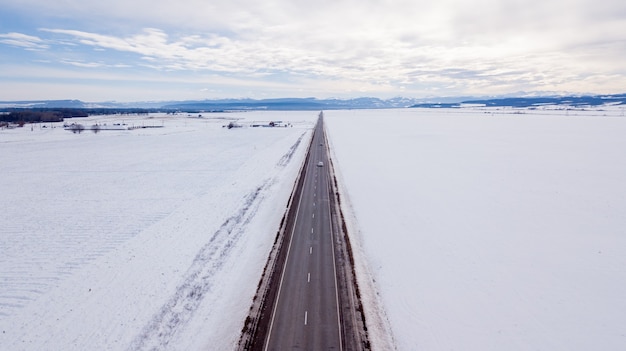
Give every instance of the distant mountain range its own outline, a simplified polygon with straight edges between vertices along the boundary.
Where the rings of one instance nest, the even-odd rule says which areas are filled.
[[[257,100],[253,99],[229,99],[186,101],[137,102],[124,103],[112,102],[85,102],[78,100],[4,101],[0,101],[0,110],[23,109],[50,109],[59,108],[82,109],[143,109],[167,111],[223,111],[246,110],[325,110],[348,109],[373,109],[414,107],[429,108],[457,108],[466,106],[529,107],[547,105],[594,106],[609,104],[618,105],[626,104],[626,93],[615,95],[567,96],[508,97],[494,98],[454,97],[440,98],[416,99],[398,97],[390,99],[383,99],[367,97],[348,99],[287,98]]]
[[[514,107],[521,108],[536,107],[550,105],[556,105],[577,107],[609,105],[622,105],[626,104],[626,94],[619,94],[615,95],[576,96],[560,96],[526,97],[512,97],[488,99],[470,99],[459,102],[439,103],[420,103],[412,105],[411,107],[434,108],[458,108],[466,106],[504,107]]]
[[[363,97],[364,98],[342,99],[292,98],[264,99],[260,100],[250,99],[226,99],[183,101],[133,102],[124,103],[114,102],[85,102],[78,100],[49,100],[27,101],[0,101],[0,109],[28,108],[33,109],[66,108],[79,109],[135,109],[139,108],[155,110],[202,111],[263,110],[315,110],[348,109],[371,109],[408,107],[417,103],[424,102],[424,100],[410,99],[399,97],[385,100],[377,98]]]
[[[256,100],[250,99],[201,100],[203,101],[188,101],[164,105],[163,108],[171,109],[190,110],[248,110],[323,110],[346,109],[371,109],[408,107],[416,103],[416,99],[398,98],[389,99],[385,100],[376,98],[362,97],[364,98],[344,99],[288,98]]]

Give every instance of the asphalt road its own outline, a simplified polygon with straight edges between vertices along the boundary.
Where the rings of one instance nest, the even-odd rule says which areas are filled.
[[[321,115],[315,130],[310,150],[302,192],[293,229],[284,268],[281,275],[277,300],[273,310],[268,333],[263,350],[341,350],[342,346],[335,259],[332,232],[329,196],[329,176],[327,150],[323,133],[323,118]],[[323,167],[317,164],[323,162]]]

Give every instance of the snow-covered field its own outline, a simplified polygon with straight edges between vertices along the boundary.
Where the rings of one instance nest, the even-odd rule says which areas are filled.
[[[603,111],[491,110],[469,108],[452,110],[397,110],[325,111],[326,126],[348,218],[374,345],[386,350],[389,340],[398,350],[626,350],[626,119],[618,108]],[[304,155],[317,111],[214,114],[205,116],[99,117],[76,120],[88,126],[93,122],[160,126],[164,128],[73,133],[58,128],[42,127],[0,130],[0,220],[0,350],[143,350],[233,350]],[[241,118],[240,122],[279,120],[294,124],[287,128],[223,128],[230,118]],[[378,301],[382,309],[371,308]]]
[[[370,301],[380,298],[398,350],[550,350],[626,350],[626,120],[623,109],[610,108],[603,111],[482,110],[478,109],[443,110],[331,111],[325,113],[326,125],[344,195],[351,202],[353,243],[359,265],[357,272],[362,286],[373,286],[380,295],[364,293]],[[384,345],[384,322],[381,328],[373,328],[377,345]]]
[[[202,118],[170,115],[93,117],[74,120],[88,127],[93,123],[159,126],[163,128],[73,133],[61,129],[60,124],[0,130],[0,219],[0,350],[131,350],[151,349],[184,350],[226,350],[234,348],[310,139],[317,112],[256,112],[206,115]],[[285,128],[222,128],[232,118],[241,118],[240,122],[281,120],[294,126]]]

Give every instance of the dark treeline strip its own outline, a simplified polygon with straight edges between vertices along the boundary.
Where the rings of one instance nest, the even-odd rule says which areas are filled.
[[[67,118],[73,118],[86,117],[90,115],[121,114],[147,114],[153,112],[161,112],[155,109],[131,108],[118,109],[106,108],[90,108],[86,109],[64,108],[35,108],[31,109],[15,108],[5,108],[0,111],[5,113],[0,114],[0,121],[4,122],[19,123],[52,122],[60,122]]]

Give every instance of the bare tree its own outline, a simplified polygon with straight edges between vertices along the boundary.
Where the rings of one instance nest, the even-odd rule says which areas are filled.
[[[72,124],[70,128],[70,130],[74,133],[83,133],[81,132],[85,129],[83,125],[81,124]]]

